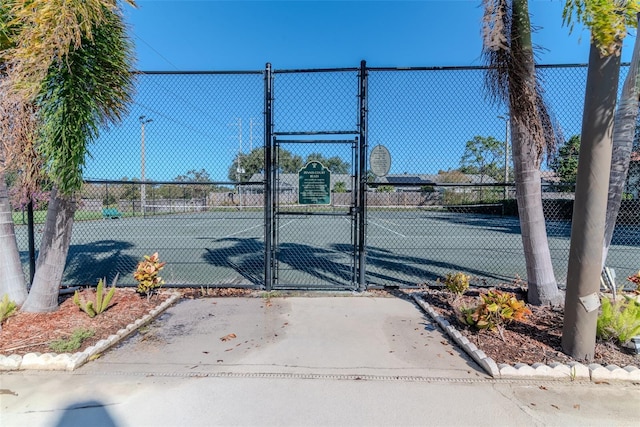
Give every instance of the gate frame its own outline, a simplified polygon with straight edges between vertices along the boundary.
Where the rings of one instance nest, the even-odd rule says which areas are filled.
[[[354,187],[351,191],[356,191],[356,200],[351,209],[355,228],[357,232],[353,233],[352,240],[354,247],[354,255],[353,259],[354,271],[353,281],[358,292],[366,291],[366,233],[367,219],[366,204],[367,176],[366,172],[368,148],[367,129],[368,104],[367,100],[368,76],[366,61],[362,59],[358,72],[358,87],[359,109],[357,131],[278,132],[274,132],[273,107],[274,102],[273,89],[273,71],[271,63],[266,63],[264,75],[264,168],[264,238],[265,244],[264,257],[264,287],[266,291],[272,291],[277,278],[275,277],[277,257],[275,245],[277,229],[275,213],[277,209],[277,200],[273,195],[276,188],[276,153],[274,148],[277,135],[356,135],[356,163],[354,167]],[[334,71],[346,71],[349,69],[337,69]],[[303,70],[307,72],[314,70]]]

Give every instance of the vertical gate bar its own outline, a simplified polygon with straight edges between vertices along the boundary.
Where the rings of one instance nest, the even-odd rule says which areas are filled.
[[[274,219],[272,234],[273,249],[272,250],[272,281],[275,286],[278,282],[279,278],[279,230],[280,228],[279,223],[280,217],[279,213],[280,209],[280,183],[279,170],[278,172],[280,161],[280,143],[278,142],[276,137],[272,137],[272,171],[271,175],[272,183],[272,211]]]
[[[264,157],[264,239],[265,243],[264,264],[264,286],[267,291],[271,291],[273,286],[273,218],[272,159],[272,148],[271,144],[272,136],[272,75],[271,64],[267,63],[265,68],[264,91],[264,139],[263,143]]]
[[[359,247],[358,243],[359,233],[358,219],[359,215],[358,199],[359,181],[359,138],[355,136],[352,146],[353,177],[352,178],[352,197],[350,211],[351,215],[352,227],[351,234],[353,250],[352,257],[352,286],[354,290],[358,288],[359,279],[358,278],[358,253]]]
[[[368,100],[367,96],[368,82],[368,74],[365,60],[362,60],[360,66],[359,81],[360,85],[359,96],[360,105],[359,126],[359,168],[358,211],[358,224],[359,230],[358,242],[359,260],[358,265],[359,269],[358,282],[359,283],[358,290],[362,292],[366,290],[366,221],[367,217],[366,200],[366,174],[367,135],[368,129]]]

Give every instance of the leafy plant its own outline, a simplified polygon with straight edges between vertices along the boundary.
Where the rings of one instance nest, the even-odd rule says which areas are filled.
[[[3,298],[0,301],[0,325],[9,317],[15,313],[17,306],[15,302],[9,299],[8,294],[4,294]]]
[[[79,328],[75,329],[70,337],[66,339],[63,338],[55,340],[49,343],[49,348],[57,353],[65,353],[77,350],[79,348],[80,348],[84,340],[91,337],[95,334],[95,330]]]
[[[596,333],[598,338],[605,340],[609,340],[613,339],[623,344],[629,341],[635,336],[640,335],[640,303],[633,299],[625,296],[624,300],[618,299],[612,304],[609,298],[605,297],[601,298],[601,312],[598,316]]]
[[[108,307],[115,293],[116,287],[116,282],[118,278],[118,275],[116,275],[109,290],[105,295],[104,285],[106,282],[106,278],[99,280],[97,286],[95,294],[95,301],[88,301],[84,299],[84,294],[81,299],[80,293],[76,291],[73,298],[73,302],[82,310],[92,318],[105,311]]]
[[[465,324],[480,329],[493,330],[497,329],[503,339],[502,330],[503,326],[514,321],[519,321],[524,319],[532,313],[523,301],[517,299],[514,294],[497,290],[490,290],[480,295],[481,302],[475,307],[471,308],[463,307],[460,309],[461,313],[461,321]]]
[[[133,277],[138,281],[137,292],[148,297],[158,288],[162,286],[165,283],[158,274],[164,267],[166,263],[164,262],[160,262],[158,253],[157,252],[150,256],[144,254],[144,260],[139,263]]]
[[[451,273],[447,274],[445,280],[444,284],[448,290],[456,295],[462,295],[469,287],[469,281],[470,277],[462,272],[455,273]]]

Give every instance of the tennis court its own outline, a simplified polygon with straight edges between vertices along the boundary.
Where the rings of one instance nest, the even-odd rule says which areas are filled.
[[[265,219],[262,210],[254,208],[167,213],[150,216],[75,222],[64,282],[68,284],[89,284],[104,276],[112,277],[119,271],[122,285],[134,285],[132,273],[143,254],[159,252],[162,260],[168,262],[163,275],[168,285],[180,286],[263,286],[265,255],[264,230]],[[373,208],[368,211],[366,241],[366,285],[414,285],[442,278],[449,272],[463,271],[471,275],[477,284],[493,284],[526,277],[526,272],[518,218],[506,216],[448,212],[443,210]],[[354,259],[351,218],[347,215],[328,216],[302,212],[281,217],[277,223],[276,262],[276,288],[353,289]],[[608,262],[622,278],[636,272],[628,259],[639,260],[640,228],[636,226],[620,226],[616,231]],[[569,245],[570,222],[566,221],[548,221],[547,228],[556,277],[559,283],[565,282]],[[19,226],[16,230],[19,241],[24,242],[19,233],[26,233],[25,227]],[[21,247],[24,256],[28,248]]]

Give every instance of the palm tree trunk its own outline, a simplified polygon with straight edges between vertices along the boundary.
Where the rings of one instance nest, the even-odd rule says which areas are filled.
[[[19,306],[23,304],[27,296],[27,290],[25,284],[25,280],[16,240],[13,218],[8,196],[8,191],[5,179],[5,174],[0,164],[0,297],[6,294]]]
[[[614,119],[613,142],[606,219],[602,261],[602,269],[605,265],[620,207],[630,161],[635,133],[639,107],[640,79],[640,43],[636,37],[630,68],[623,86],[621,98]]]
[[[530,304],[539,305],[558,305],[562,303],[562,295],[559,293],[555,277],[549,248],[542,202],[541,176],[539,167],[531,150],[535,146],[528,137],[529,130],[525,128],[519,122],[512,120],[511,130],[512,134],[512,147],[514,175],[516,186],[516,196],[527,275],[528,293],[527,299]]]
[[[516,193],[527,274],[528,292],[528,302],[535,305],[556,305],[561,303],[562,299],[557,287],[550,254],[543,211],[540,170],[542,151],[540,147],[544,139],[538,105],[539,100],[538,96],[528,6],[527,0],[513,0],[512,36],[513,68],[510,72],[509,84],[512,144]]]
[[[594,356],[599,299],[600,277],[602,266],[602,245],[604,234],[612,150],[612,138],[620,65],[620,59],[618,55],[601,56],[597,47],[592,44],[590,52],[581,137],[571,235],[562,343],[563,351],[579,360],[592,361]]]
[[[46,312],[55,311],[58,307],[59,288],[61,283],[71,238],[75,206],[72,196],[60,194],[55,188],[51,194],[42,241],[37,262],[33,285],[21,310],[29,312]]]

